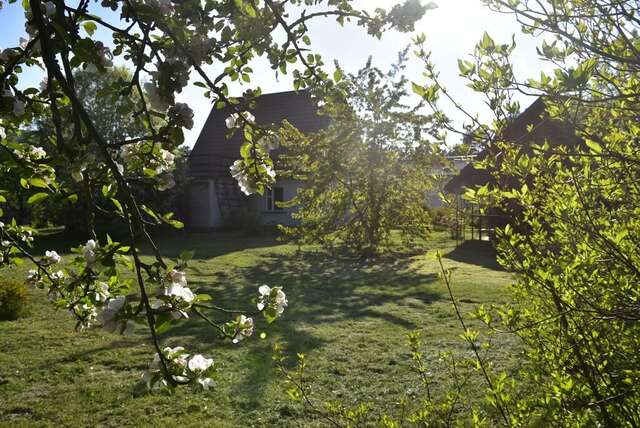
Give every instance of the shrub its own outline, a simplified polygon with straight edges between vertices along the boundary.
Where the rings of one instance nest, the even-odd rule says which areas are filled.
[[[28,296],[26,287],[21,281],[13,278],[7,278],[0,282],[0,320],[14,320],[25,315],[27,306]]]

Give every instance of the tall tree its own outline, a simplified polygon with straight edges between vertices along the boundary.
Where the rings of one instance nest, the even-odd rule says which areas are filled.
[[[424,198],[433,185],[432,172],[438,158],[437,148],[426,139],[435,136],[431,118],[418,113],[421,106],[410,107],[405,104],[407,96],[407,80],[401,75],[405,62],[406,52],[402,52],[398,64],[386,73],[373,66],[371,59],[358,73],[345,76],[340,85],[340,92],[319,110],[329,118],[327,128],[308,137],[293,138],[289,135],[283,138],[287,150],[285,174],[303,180],[304,184],[288,205],[298,208],[293,217],[299,221],[299,226],[283,228],[289,236],[300,241],[320,242],[327,245],[339,244],[350,248],[364,255],[375,253],[388,243],[393,230],[399,230],[402,237],[408,240],[427,236],[430,229],[430,217]],[[335,75],[339,76],[343,73],[339,67]]]

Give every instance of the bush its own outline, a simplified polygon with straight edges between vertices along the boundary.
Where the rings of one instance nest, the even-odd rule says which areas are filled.
[[[0,320],[14,320],[25,315],[27,306],[28,296],[27,290],[24,284],[20,281],[16,279],[11,279],[7,278],[0,282]]]

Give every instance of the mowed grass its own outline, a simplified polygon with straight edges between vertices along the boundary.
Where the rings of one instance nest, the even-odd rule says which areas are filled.
[[[176,256],[183,248],[197,251],[187,273],[191,288],[211,294],[219,305],[252,310],[251,300],[261,284],[284,286],[290,303],[283,318],[267,328],[268,336],[264,340],[254,337],[236,345],[220,340],[215,331],[195,318],[181,323],[162,336],[163,345],[178,346],[213,357],[218,370],[215,390],[205,394],[179,390],[173,396],[162,393],[136,398],[131,394],[153,353],[145,328],[139,327],[133,336],[122,337],[94,329],[76,334],[73,321],[65,311],[55,309],[40,290],[31,291],[30,316],[13,322],[0,322],[0,426],[188,426],[244,426],[271,427],[326,426],[323,421],[286,397],[284,381],[272,364],[272,344],[280,342],[292,361],[300,351],[307,356],[311,397],[319,402],[339,400],[349,404],[367,400],[383,411],[393,412],[395,404],[404,394],[419,399],[422,389],[413,368],[405,334],[418,329],[423,332],[425,359],[433,368],[434,385],[442,384],[447,374],[440,370],[439,352],[447,350],[470,354],[460,339],[461,328],[456,320],[433,253],[439,249],[445,256],[445,267],[453,269],[454,291],[465,313],[482,304],[506,302],[510,274],[498,269],[488,246],[477,244],[457,248],[444,232],[435,232],[427,250],[411,256],[389,256],[367,261],[336,257],[315,249],[279,244],[272,236],[250,237],[219,233],[179,234],[160,243],[166,253]],[[515,346],[510,340],[499,336],[495,345],[497,362],[508,366]],[[2,274],[23,276],[27,266],[6,271]],[[265,330],[264,322],[256,330]]]

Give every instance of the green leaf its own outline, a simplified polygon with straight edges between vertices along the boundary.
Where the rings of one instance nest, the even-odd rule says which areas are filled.
[[[339,68],[338,68],[334,71],[333,75],[333,79],[335,82],[339,82],[341,81],[343,77],[343,73],[341,69]]]
[[[598,154],[602,153],[602,147],[596,142],[588,139],[584,141],[593,153]]]
[[[45,199],[49,196],[49,194],[44,192],[41,192],[34,194],[28,198],[27,203],[31,205],[39,202]]]
[[[92,21],[87,21],[82,24],[84,29],[90,37],[91,36],[92,36],[96,30],[97,29],[97,25]]]
[[[423,86],[419,85],[416,83],[412,82],[412,88],[413,92],[421,97],[423,97],[425,93],[425,90]]]
[[[184,261],[188,261],[192,259],[195,254],[195,251],[193,250],[184,250],[186,251],[182,251],[178,257],[180,260]]]
[[[28,179],[29,184],[35,187],[42,188],[47,188],[49,187],[47,183],[42,179],[37,177],[33,177],[33,178]]]

